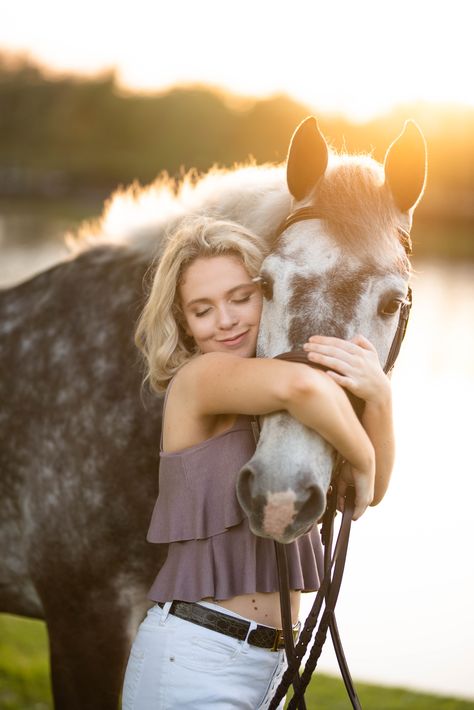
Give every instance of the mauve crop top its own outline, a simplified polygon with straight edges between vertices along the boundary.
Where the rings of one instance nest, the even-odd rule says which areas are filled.
[[[171,453],[160,451],[159,490],[147,536],[148,541],[154,543],[168,543],[168,555],[148,594],[149,599],[159,602],[175,600],[198,601],[207,597],[221,601],[242,594],[279,591],[274,544],[272,540],[255,536],[250,530],[247,518],[238,501],[236,493],[236,483],[238,472],[252,456],[256,448],[251,417],[240,415],[230,429],[199,444]],[[290,588],[307,592],[318,590],[320,581],[317,568],[322,569],[322,548],[318,529],[315,524],[312,530],[287,546]]]

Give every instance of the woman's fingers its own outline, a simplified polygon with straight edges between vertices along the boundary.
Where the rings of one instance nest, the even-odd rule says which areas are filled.
[[[352,517],[354,521],[360,518],[371,503],[374,495],[374,468],[366,472],[357,471],[347,462],[345,462],[337,482],[337,508],[341,513],[344,512],[345,502],[345,497],[349,486],[355,487],[355,494],[354,511]]]
[[[309,342],[303,345],[303,349],[307,352],[309,360],[325,366],[331,369],[334,369],[344,374],[348,374],[351,368],[360,367],[363,354],[358,347],[344,341],[339,341],[350,347],[329,345]]]
[[[376,352],[372,345],[365,338],[358,343],[335,338],[324,338],[320,336],[312,336],[308,342],[303,345],[303,349],[308,353],[313,353],[319,356],[330,357],[340,361],[350,363],[358,366],[362,365],[367,358],[371,359]]]
[[[358,486],[356,482],[356,493],[354,511],[352,518],[354,521],[360,518],[366,510],[371,503],[373,499],[373,484],[372,486],[367,482],[361,485],[360,481]]]
[[[339,357],[318,352],[308,351],[308,360],[325,366],[342,374],[348,374],[352,368],[351,362]]]
[[[351,338],[350,342],[351,342],[363,348],[364,349],[369,350],[373,352],[376,352],[376,350],[372,343],[366,338],[362,335],[358,334]]]
[[[348,484],[344,480],[340,478],[337,484],[337,508],[342,514],[344,511],[345,497],[347,490]]]
[[[306,352],[309,361],[327,368],[329,376],[338,384],[364,400],[377,399],[384,388],[386,377],[380,364],[377,352],[372,344],[363,335],[357,335],[350,341],[346,341],[336,338],[321,336],[313,336],[303,347]]]
[[[352,354],[360,354],[360,349],[376,353],[376,350],[374,346],[366,337],[361,334],[357,334],[349,340],[327,336],[317,335],[311,336],[308,340],[307,344],[311,345],[315,345],[320,348],[327,347],[334,347]]]
[[[316,335],[318,336],[312,336],[308,339],[307,344],[314,345],[322,347],[333,347],[341,349],[348,352],[356,353],[360,347],[355,341],[342,339],[333,337]]]

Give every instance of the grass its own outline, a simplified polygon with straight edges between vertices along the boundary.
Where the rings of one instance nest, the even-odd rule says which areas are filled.
[[[6,615],[0,615],[0,710],[45,710],[53,707],[50,687],[49,674],[48,644],[46,630],[44,623]]]
[[[53,709],[49,680],[48,644],[45,625],[41,622],[0,614],[0,710],[49,710]],[[390,688],[360,683],[356,685],[363,710],[474,710],[474,702],[413,692],[399,688]],[[341,679],[320,674],[316,674],[307,691],[306,700],[308,710],[350,710],[350,705]]]
[[[393,688],[355,682],[356,688],[363,710],[473,710],[474,702],[460,700],[455,698],[444,697],[418,693],[400,688]],[[308,710],[351,710],[351,705],[346,693],[344,685],[341,679],[317,673],[313,678],[306,695],[306,702]]]

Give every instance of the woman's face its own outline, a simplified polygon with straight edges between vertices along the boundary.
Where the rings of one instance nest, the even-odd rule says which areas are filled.
[[[201,353],[216,352],[226,352],[245,357],[254,357],[262,306],[262,299],[260,288],[253,283],[239,257],[229,255],[206,258],[197,258],[185,270],[179,286],[179,293],[186,324],[186,331],[194,340]]]

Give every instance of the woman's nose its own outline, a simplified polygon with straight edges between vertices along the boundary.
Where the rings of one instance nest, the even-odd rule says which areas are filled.
[[[220,328],[227,329],[232,328],[236,324],[238,320],[237,315],[232,307],[227,305],[219,309],[218,314],[218,325]]]

